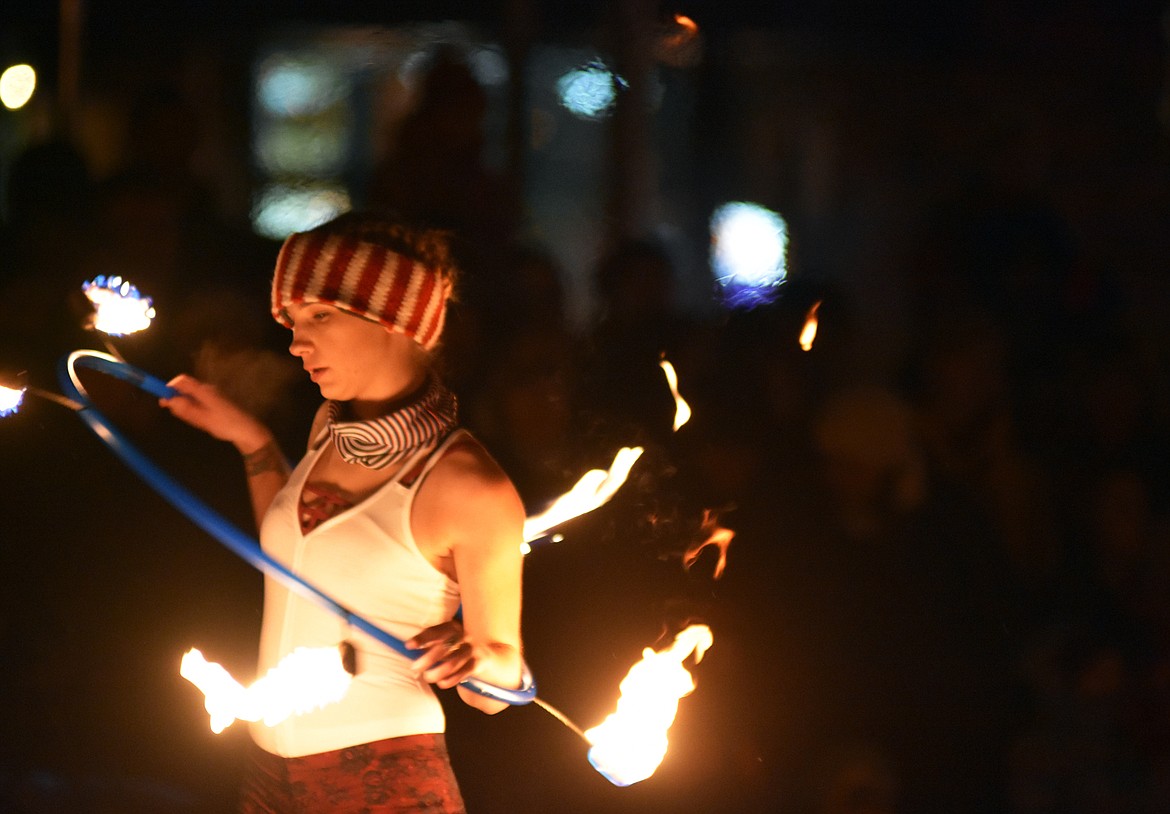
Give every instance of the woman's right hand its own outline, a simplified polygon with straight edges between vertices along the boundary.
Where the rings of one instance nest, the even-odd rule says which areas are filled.
[[[244,455],[251,454],[273,441],[270,431],[254,417],[223,396],[215,386],[185,374],[180,374],[167,383],[179,394],[174,397],[160,400],[160,405],[184,422],[203,431],[216,438],[231,443]]]

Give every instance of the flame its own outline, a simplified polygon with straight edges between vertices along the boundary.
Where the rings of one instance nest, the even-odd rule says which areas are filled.
[[[691,408],[678,392],[678,377],[673,365],[663,357],[659,363],[665,374],[669,386],[676,403],[676,412],[672,429],[676,431],[688,421],[692,414]]]
[[[0,417],[5,417],[18,411],[21,406],[25,392],[25,388],[13,388],[5,386],[0,386]]]
[[[210,728],[218,735],[236,720],[254,722],[261,721],[267,726],[272,726],[294,715],[302,714],[340,700],[348,690],[352,677],[343,666],[340,650],[336,647],[298,648],[286,656],[262,677],[245,689],[218,663],[206,661],[201,652],[193,648],[183,655],[179,673],[205,694],[205,708],[210,716]]]
[[[812,305],[807,314],[805,322],[799,338],[799,343],[802,349],[806,351],[811,350],[817,333],[818,323],[818,318],[817,313],[822,301],[818,300]]]
[[[617,452],[609,470],[594,469],[586,472],[570,490],[556,499],[542,512],[527,518],[524,524],[524,542],[522,550],[526,555],[530,550],[528,543],[539,538],[548,530],[595,509],[607,502],[625,482],[633,465],[644,451],[642,447],[624,447]]]
[[[690,36],[698,32],[698,25],[689,17],[680,13],[676,13],[673,18],[675,23],[686,31]]]
[[[727,564],[728,549],[735,535],[734,531],[718,525],[717,520],[717,514],[709,510],[704,510],[701,529],[708,532],[708,536],[703,541],[688,548],[684,554],[683,559],[684,568],[689,569],[697,560],[702,550],[709,546],[716,546],[720,552],[712,577],[719,580]]]
[[[693,19],[681,13],[675,13],[672,18],[673,26],[663,35],[663,42],[668,48],[677,49],[693,41],[699,33],[699,27]]]
[[[691,625],[679,633],[670,647],[660,653],[646,647],[641,661],[632,666],[620,686],[621,693],[616,710],[599,725],[583,733],[592,746],[588,754],[589,761],[600,773],[616,785],[627,786],[651,776],[664,759],[668,746],[667,732],[675,717],[679,700],[695,689],[693,677],[681,664],[693,652],[696,665],[713,642],[712,631],[706,625]]]
[[[93,327],[114,337],[137,332],[148,328],[156,314],[149,297],[143,297],[132,284],[118,276],[110,277],[98,276],[94,280],[83,284],[82,290],[94,306]]]

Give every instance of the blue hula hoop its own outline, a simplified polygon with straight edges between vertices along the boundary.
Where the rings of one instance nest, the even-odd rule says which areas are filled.
[[[171,398],[180,394],[161,380],[105,353],[91,350],[77,350],[61,358],[57,377],[64,392],[81,406],[78,414],[89,428],[136,474],[189,519],[250,565],[340,617],[346,624],[359,630],[408,659],[417,658],[423,651],[408,649],[404,642],[343,605],[266,553],[256,541],[229,522],[150,460],[120,434],[108,419],[94,407],[76,373],[76,367],[81,366],[121,379],[158,398]],[[522,685],[518,690],[499,687],[475,678],[466,679],[459,684],[483,696],[514,705],[528,704],[536,699],[536,684],[528,667],[524,663]]]

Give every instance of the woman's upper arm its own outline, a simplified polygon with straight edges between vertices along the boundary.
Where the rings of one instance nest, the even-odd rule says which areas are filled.
[[[413,519],[416,537],[449,552],[453,562],[463,604],[463,620],[466,638],[473,645],[495,650],[499,662],[486,668],[497,675],[481,674],[482,679],[511,686],[519,680],[522,542],[525,513],[517,492],[505,474],[478,444],[462,444],[448,452],[431,471],[420,490]]]

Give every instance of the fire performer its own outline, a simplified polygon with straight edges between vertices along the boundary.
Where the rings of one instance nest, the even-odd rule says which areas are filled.
[[[486,450],[457,423],[455,396],[439,382],[431,363],[457,272],[446,233],[400,221],[351,214],[287,239],[278,256],[272,290],[272,315],[293,332],[290,348],[325,397],[311,428],[307,452],[291,472],[269,429],[203,382],[182,374],[169,383],[181,395],[161,401],[175,416],[235,446],[243,456],[262,547],[294,570],[422,653],[413,663],[361,634],[345,630],[337,617],[267,577],[259,659],[260,675],[296,648],[349,644],[356,659],[356,676],[344,699],[270,727],[253,725],[256,752],[242,792],[242,812],[330,811],[335,812],[463,812],[462,799],[445,750],[443,711],[429,684],[449,689],[470,675],[501,687],[518,687],[524,679],[520,632],[521,544],[525,512],[515,488]],[[463,701],[491,715],[507,705],[458,686]]]

